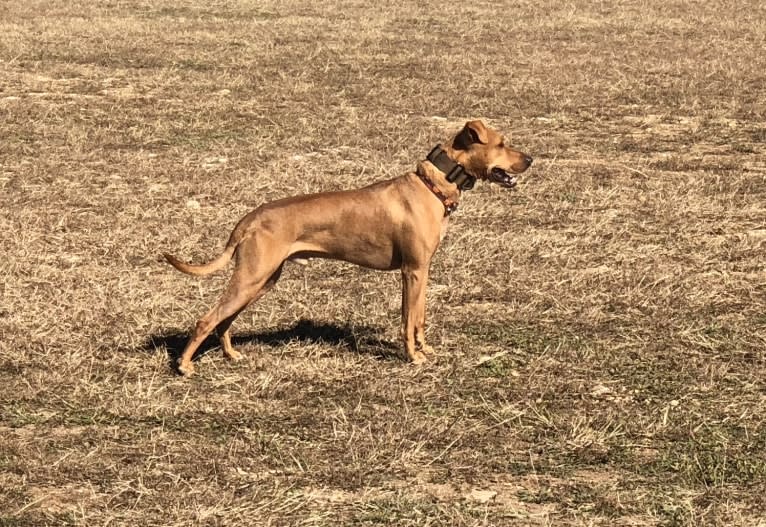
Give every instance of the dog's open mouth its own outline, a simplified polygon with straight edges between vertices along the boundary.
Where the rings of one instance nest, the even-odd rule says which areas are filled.
[[[505,188],[513,188],[517,185],[517,180],[515,176],[498,167],[494,167],[491,171],[489,175],[489,180]]]

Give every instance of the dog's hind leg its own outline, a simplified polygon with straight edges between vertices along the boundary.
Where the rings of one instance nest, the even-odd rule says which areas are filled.
[[[246,306],[242,306],[244,307],[221,322],[216,329],[219,336],[224,354],[230,359],[237,362],[243,358],[242,354],[232,346],[230,327],[233,322]],[[279,278],[283,268],[283,263],[272,276],[267,281],[254,297],[247,303],[250,304],[256,301],[264,295],[275,285]]]
[[[269,249],[275,245],[264,237],[258,236],[244,242],[238,247],[236,267],[225,292],[215,306],[196,323],[193,333],[178,361],[177,368],[182,375],[191,375],[194,371],[192,360],[197,349],[212,331],[221,326],[224,351],[232,351],[228,328],[239,313],[249,304],[264,294],[273,283],[267,286],[272,278],[278,278],[283,261],[287,255]],[[263,248],[256,255],[255,244]],[[239,355],[235,351],[234,356]]]

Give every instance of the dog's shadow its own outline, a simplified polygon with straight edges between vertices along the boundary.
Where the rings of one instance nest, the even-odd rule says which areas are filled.
[[[366,326],[339,325],[327,323],[318,323],[312,320],[302,319],[289,328],[261,332],[232,335],[233,346],[260,344],[277,347],[296,342],[315,344],[325,344],[344,347],[352,352],[372,356],[382,360],[398,359],[399,346],[388,340],[381,338],[377,329]],[[172,364],[177,362],[190,336],[189,332],[174,332],[150,335],[143,346],[144,351],[155,352],[165,349]],[[217,334],[210,334],[199,347],[195,355],[195,360],[209,352],[220,347],[220,342]]]

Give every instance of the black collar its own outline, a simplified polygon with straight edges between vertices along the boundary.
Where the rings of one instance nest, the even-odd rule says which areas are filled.
[[[453,161],[441,147],[441,145],[436,145],[427,156],[427,160],[432,163],[435,167],[446,175],[447,181],[455,184],[461,192],[472,189],[477,179],[466,172],[463,166]]]

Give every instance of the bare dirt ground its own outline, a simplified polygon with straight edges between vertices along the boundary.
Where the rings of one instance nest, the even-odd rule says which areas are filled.
[[[0,3],[0,526],[82,525],[455,525],[765,525],[766,452],[766,10],[762,2],[642,2],[368,2],[38,1]],[[160,260],[162,250],[199,262],[217,254],[238,218],[264,201],[304,192],[349,188],[400,175],[468,118],[480,118],[510,133],[514,143],[537,159],[515,193],[484,184],[467,194],[433,263],[429,294],[430,340],[441,354],[424,368],[404,363],[398,342],[400,277],[322,260],[288,268],[276,289],[242,315],[233,328],[247,362],[230,364],[212,340],[193,379],[180,378],[168,367],[196,319],[216,299],[228,273],[204,280],[185,277]]]

